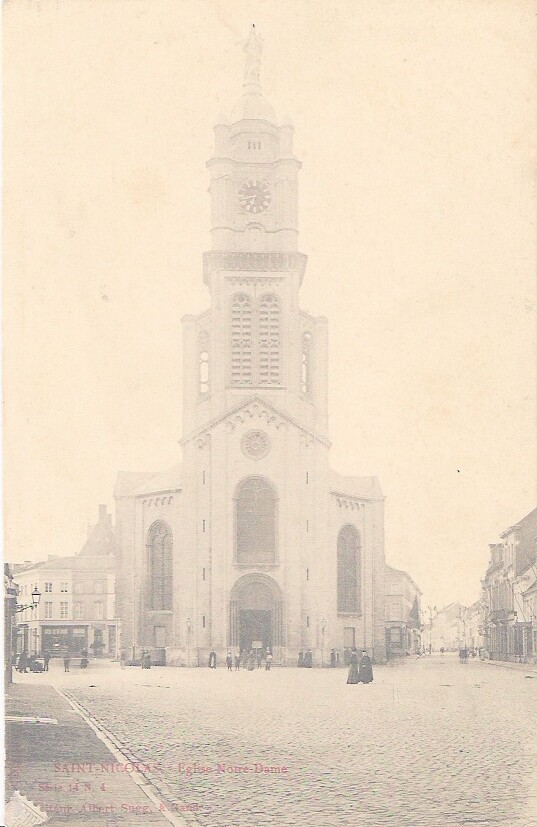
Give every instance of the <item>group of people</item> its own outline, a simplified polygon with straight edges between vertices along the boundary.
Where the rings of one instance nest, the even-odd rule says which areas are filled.
[[[21,673],[49,671],[50,654],[45,651],[41,659],[36,654],[30,655],[25,651],[22,651],[18,657],[16,664],[16,670]]]
[[[239,671],[243,667],[252,672],[255,668],[260,669],[264,661],[266,671],[270,671],[273,660],[273,655],[270,649],[265,650],[259,649],[256,650],[252,649],[248,651],[240,650],[233,655],[229,649],[225,659],[227,671]],[[213,649],[209,654],[208,665],[209,668],[215,669],[217,664],[217,658],[216,653]]]
[[[358,651],[354,646],[351,651],[347,684],[355,684],[362,683],[367,684],[373,682],[373,677],[372,664],[371,660],[367,654],[366,650],[363,650],[360,660],[358,660]]]
[[[35,672],[48,672],[51,655],[46,649],[40,657],[36,654],[32,655],[28,655],[27,651],[21,652],[16,662],[16,670],[22,673]],[[71,656],[69,652],[64,650],[63,657],[64,672],[69,672],[70,668]],[[80,668],[84,669],[88,667],[89,663],[87,650],[83,649],[81,653],[80,664]]]

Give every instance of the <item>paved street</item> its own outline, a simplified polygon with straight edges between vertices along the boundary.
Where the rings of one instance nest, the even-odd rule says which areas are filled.
[[[460,827],[464,825],[494,825],[498,827],[532,827],[537,824],[535,805],[537,766],[537,673],[476,662],[461,665],[454,656],[411,659],[397,666],[376,667],[374,684],[347,686],[345,670],[281,670],[229,673],[224,669],[121,669],[115,664],[93,664],[87,672],[74,669],[65,676],[56,661],[50,674],[16,676],[22,682],[53,681],[66,690],[141,761],[151,765],[152,779],[171,809],[188,806],[187,819],[208,827],[262,827],[268,825],[385,827]]]

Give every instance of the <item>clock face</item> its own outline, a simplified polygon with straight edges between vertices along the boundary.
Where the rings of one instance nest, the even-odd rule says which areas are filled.
[[[238,196],[241,207],[248,212],[253,213],[257,213],[265,211],[269,206],[271,199],[270,189],[265,181],[250,180],[244,182],[240,187]]]

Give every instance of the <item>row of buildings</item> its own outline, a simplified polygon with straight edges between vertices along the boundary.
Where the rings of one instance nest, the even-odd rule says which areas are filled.
[[[464,648],[480,651],[483,647],[482,631],[483,621],[483,600],[479,600],[468,607],[458,602],[451,603],[439,609],[435,607],[429,609],[429,616],[423,628],[423,641],[424,647],[436,652],[445,651],[458,651]]]
[[[504,660],[516,662],[531,662],[537,660],[537,507],[516,524],[505,529],[500,536],[500,541],[489,545],[490,559],[482,581],[480,599],[468,607],[458,603],[452,603],[438,610],[431,608],[423,632],[424,647],[431,646],[433,651],[454,651],[462,648],[479,649],[482,655],[493,660]]]
[[[98,523],[89,530],[87,540],[79,554],[71,556],[50,555],[46,561],[11,566],[11,573],[17,592],[18,603],[28,607],[16,614],[13,629],[13,651],[38,654],[46,651],[56,656],[66,651],[78,656],[84,651],[97,656],[115,656],[117,652],[119,623],[115,610],[116,538],[112,519],[105,506],[100,505]],[[38,605],[31,608],[32,592],[41,594]]]
[[[537,656],[537,507],[516,524],[507,528],[500,536],[501,541],[490,545],[490,560],[482,582],[482,601],[483,609],[482,624],[483,644],[491,659],[524,662],[534,661]]]

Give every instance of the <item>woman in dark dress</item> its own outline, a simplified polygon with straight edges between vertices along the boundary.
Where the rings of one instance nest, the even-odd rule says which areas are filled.
[[[365,650],[363,650],[362,655],[359,666],[358,681],[366,684],[372,682],[373,680],[372,664],[370,659]]]
[[[357,650],[353,647],[350,655],[349,662],[349,670],[348,675],[347,684],[355,684],[359,683],[358,662]]]

